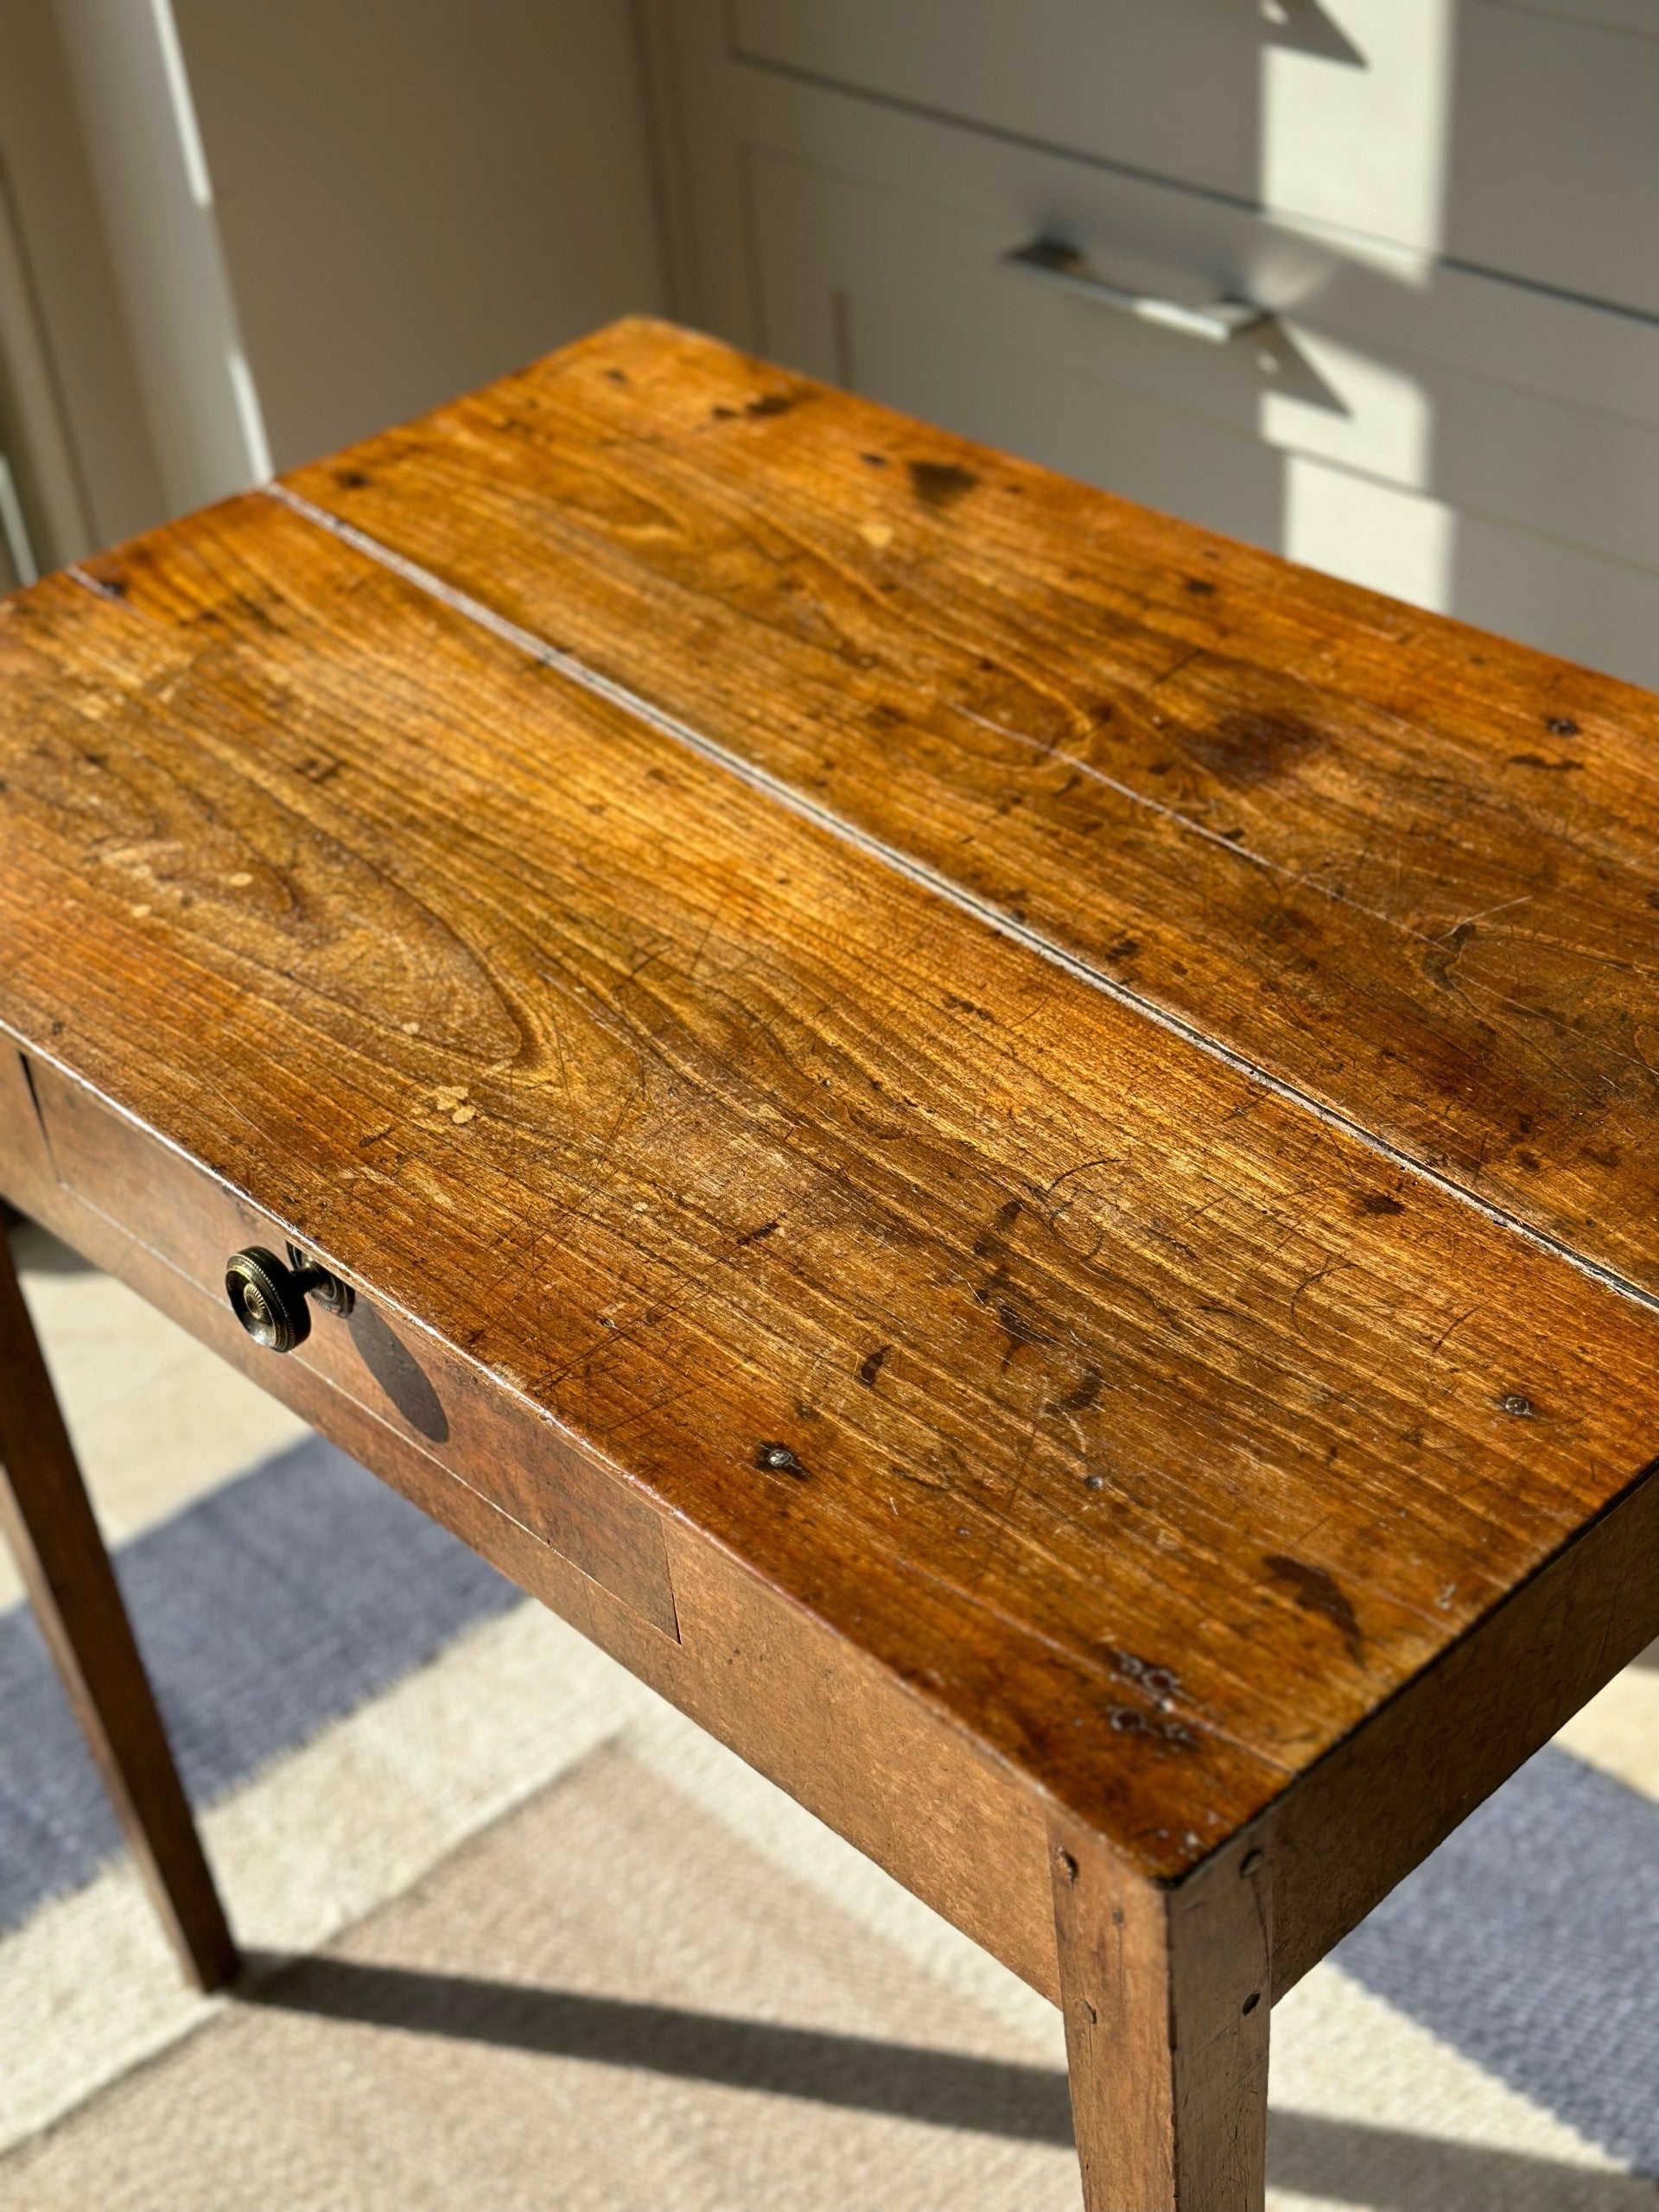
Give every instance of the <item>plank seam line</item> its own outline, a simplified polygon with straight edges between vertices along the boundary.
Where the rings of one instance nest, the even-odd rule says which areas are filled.
[[[560,648],[551,645],[485,604],[276,480],[260,487],[266,496],[396,575],[428,597],[741,781],[748,787],[1087,985],[1114,1000],[1268,1092],[1354,1140],[1397,1169],[1417,1177],[1626,1299],[1659,1313],[1659,1296],[1472,1191],[1345,1115],[1257,1065],[1221,1040],[1125,986],[1119,979],[1001,911],[932,868],[881,840]]]

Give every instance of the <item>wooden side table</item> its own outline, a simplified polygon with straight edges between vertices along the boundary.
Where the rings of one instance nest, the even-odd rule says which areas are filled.
[[[1659,1629],[1654,977],[1655,702],[1643,694],[1166,520],[659,324],[630,321],[416,423],[48,581],[0,607],[0,1188],[144,1293],[681,1706],[1065,2008],[1086,2199],[1095,2212],[1260,2206],[1271,2004]],[[0,1276],[1,1444],[36,1600],[185,1957],[210,1984],[234,1959],[14,1285]]]

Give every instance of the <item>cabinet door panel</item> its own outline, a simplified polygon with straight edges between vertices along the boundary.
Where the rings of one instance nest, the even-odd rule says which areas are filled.
[[[1124,493],[1385,590],[1643,681],[1659,681],[1659,423],[1563,397],[1553,359],[1576,358],[1586,383],[1633,407],[1643,391],[1638,340],[1659,371],[1659,337],[1621,317],[1450,271],[1425,293],[1398,287],[1394,299],[1340,265],[1290,278],[1274,226],[1188,194],[1103,177],[1094,169],[910,119],[889,119],[909,135],[906,188],[752,149],[747,170],[765,346],[773,353],[905,409]],[[1263,291],[1279,276],[1296,306],[1232,345],[1211,345],[1045,286],[1006,267],[1002,255],[1033,227],[1062,227],[1103,270],[1157,284],[1160,264],[1140,249],[1182,250],[1166,281]],[[1483,290],[1500,310],[1482,321]]]
[[[1241,0],[1025,0],[1019,9],[948,0],[736,0],[733,29],[736,54],[762,66],[858,90],[1308,220],[1654,313],[1659,302],[1659,0],[1569,0],[1547,10],[1471,0],[1284,0],[1268,10]]]

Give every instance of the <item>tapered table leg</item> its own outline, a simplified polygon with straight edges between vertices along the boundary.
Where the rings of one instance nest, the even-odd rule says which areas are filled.
[[[1114,1860],[1085,1833],[1058,1826],[1051,1832],[1058,1960],[1074,2120],[1087,2212],[1263,2212],[1271,1930],[1271,1871],[1262,1852],[1236,1844],[1173,1889],[1146,1882]]]
[[[0,1230],[0,1524],[12,1546],[43,1635],[169,1936],[188,1974],[205,1990],[218,1987],[238,1972],[239,1961],[21,1291],[7,1239]]]

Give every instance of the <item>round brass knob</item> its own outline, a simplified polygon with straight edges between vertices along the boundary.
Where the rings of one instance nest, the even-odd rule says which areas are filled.
[[[312,1319],[308,1294],[335,1313],[348,1313],[353,1294],[327,1270],[289,1246],[289,1265],[265,1248],[255,1246],[234,1253],[226,1265],[226,1289],[232,1310],[248,1335],[260,1345],[281,1353],[289,1352],[308,1338]]]

